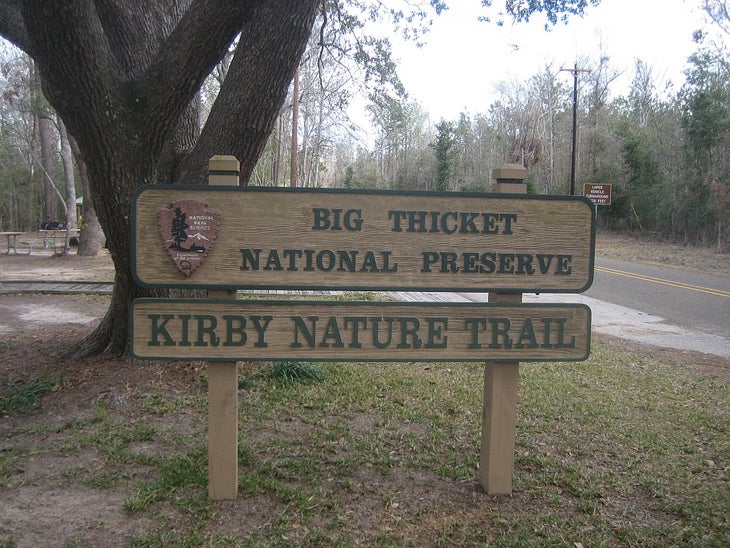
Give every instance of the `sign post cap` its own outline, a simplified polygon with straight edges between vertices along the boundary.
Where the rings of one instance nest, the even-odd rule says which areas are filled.
[[[227,155],[214,155],[209,160],[209,172],[240,172],[240,163],[235,156]]]
[[[522,183],[527,178],[528,170],[520,164],[512,163],[506,163],[501,166],[493,170],[492,174],[498,183]]]

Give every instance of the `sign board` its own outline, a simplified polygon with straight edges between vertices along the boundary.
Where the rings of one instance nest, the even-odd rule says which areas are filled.
[[[144,359],[205,360],[280,360],[287,359],[328,361],[536,361],[549,360],[572,361],[587,359],[589,353],[591,312],[588,306],[578,304],[433,303],[235,300],[138,299],[132,303],[133,355]]]
[[[140,188],[133,199],[133,272],[138,284],[149,287],[168,287],[248,289],[268,288],[299,289],[543,292],[583,292],[592,284],[595,241],[593,206],[586,198],[574,196],[539,196],[306,189],[151,185]]]
[[[611,193],[612,185],[610,184],[584,183],[584,197],[590,200],[596,205],[611,205]]]

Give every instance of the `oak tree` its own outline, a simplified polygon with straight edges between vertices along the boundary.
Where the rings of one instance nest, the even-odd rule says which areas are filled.
[[[151,293],[135,284],[130,270],[130,203],[135,188],[146,183],[204,183],[208,159],[215,154],[234,154],[241,162],[241,180],[245,183],[266,143],[320,8],[330,14],[329,21],[355,21],[343,9],[344,0],[127,0],[0,0],[0,35],[30,55],[40,70],[45,94],[77,144],[82,165],[89,180],[92,200],[105,234],[116,272],[110,309],[94,333],[78,348],[78,354],[123,353],[127,351],[129,306],[133,299]],[[580,13],[586,5],[599,0],[544,0],[530,3],[506,1],[507,12],[523,20],[536,11],[544,11],[551,22],[568,13]],[[200,129],[196,95],[218,62],[232,51],[230,65],[204,126]],[[395,21],[411,21],[413,14],[439,13],[445,3],[433,0],[418,5],[409,13],[387,8],[379,0],[348,0],[348,6],[364,17],[383,12]]]
[[[116,270],[111,307],[96,331],[78,348],[80,353],[125,353],[127,348],[129,302],[149,293],[135,284],[130,270],[130,204],[134,189],[144,183],[174,182],[203,183],[208,158],[215,154],[233,154],[240,160],[243,180],[252,169],[270,131],[312,27],[319,2],[315,0],[285,1],[183,0],[125,0],[116,2],[77,0],[59,2],[29,1],[0,3],[0,33],[34,58],[41,73],[45,94],[77,142],[89,176],[92,196]],[[203,82],[230,46],[236,49],[230,68],[204,128],[199,133],[194,99]]]

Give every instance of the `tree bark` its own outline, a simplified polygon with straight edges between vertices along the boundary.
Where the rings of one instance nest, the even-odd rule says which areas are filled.
[[[64,254],[69,254],[71,234],[70,230],[76,228],[76,198],[75,181],[73,163],[73,156],[67,132],[63,123],[58,117],[57,119],[60,142],[60,153],[64,175],[65,201],[65,213],[66,235],[64,242]]]
[[[43,182],[43,222],[58,221],[57,197],[53,182],[54,170],[53,156],[54,152],[53,143],[54,139],[53,122],[48,112],[42,111],[38,113],[38,125],[41,154],[41,163]]]
[[[202,180],[205,176],[208,159],[215,154],[228,154],[236,156],[240,162],[240,179],[245,186],[272,130],[305,47],[315,19],[319,2],[315,0],[270,0],[257,7],[249,20],[245,21],[235,53],[217,99],[193,151],[183,159],[180,176],[185,180]]]
[[[294,75],[294,81],[292,97],[291,149],[290,166],[290,187],[297,187],[298,173],[298,132],[299,110],[299,72],[297,68]]]
[[[76,216],[76,193],[73,160],[73,155],[67,132],[61,118],[57,119],[60,141],[60,155],[64,172],[64,183],[66,203],[66,223],[68,228],[76,228],[77,223]]]

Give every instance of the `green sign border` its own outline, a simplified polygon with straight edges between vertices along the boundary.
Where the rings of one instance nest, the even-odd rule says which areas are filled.
[[[574,362],[588,360],[590,353],[592,326],[592,309],[583,303],[490,303],[468,302],[417,302],[395,301],[351,301],[277,300],[265,299],[245,300],[223,299],[183,299],[141,298],[133,301],[129,316],[130,328],[130,354],[137,359],[148,360],[226,362],[235,361],[277,361],[295,359],[301,361],[320,362],[450,362],[471,363],[517,361],[522,362]],[[237,303],[242,305],[254,303],[261,306],[284,309],[293,305],[301,306],[332,307],[347,307],[353,310],[368,308],[379,310],[406,306],[431,309],[446,308],[467,310],[472,309],[531,309],[535,310],[560,308],[571,309],[580,308],[586,311],[586,331],[585,354],[574,357],[556,357],[544,356],[533,358],[525,358],[517,355],[512,359],[503,356],[491,358],[486,357],[470,360],[463,357],[455,358],[402,357],[372,358],[364,356],[350,358],[342,356],[323,356],[294,352],[283,356],[249,357],[204,357],[199,355],[194,357],[170,357],[163,355],[139,355],[134,352],[135,326],[135,309],[137,304],[186,304],[190,303],[231,305]]]
[[[297,194],[341,195],[346,194],[362,196],[372,195],[389,196],[411,196],[490,199],[499,200],[505,199],[533,201],[577,201],[586,203],[589,207],[591,219],[588,280],[585,285],[577,289],[526,287],[496,288],[467,286],[463,287],[421,286],[371,286],[272,284],[270,288],[285,290],[335,290],[364,292],[373,291],[455,292],[486,293],[490,292],[511,293],[561,293],[572,294],[583,293],[592,285],[594,277],[596,230],[596,214],[593,202],[582,196],[558,195],[535,195],[500,193],[475,193],[453,192],[409,191],[304,188],[277,187],[198,185],[164,185],[156,184],[139,186],[132,197],[131,223],[132,227],[131,244],[132,275],[135,282],[142,287],[153,288],[250,290],[262,290],[262,285],[186,283],[174,284],[147,282],[140,279],[137,273],[137,261],[144,258],[138,256],[136,243],[138,230],[136,205],[141,194],[147,190],[198,191],[229,192],[289,193],[295,203]]]

